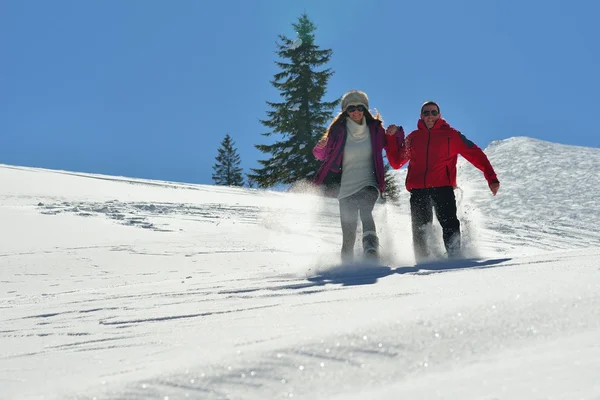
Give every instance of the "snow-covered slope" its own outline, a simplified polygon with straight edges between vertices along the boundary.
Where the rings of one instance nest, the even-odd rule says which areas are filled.
[[[521,138],[495,142],[486,150],[503,184],[497,197],[492,197],[479,171],[460,161],[461,213],[468,245],[479,258],[415,267],[412,256],[407,192],[398,205],[377,205],[376,216],[384,250],[390,265],[350,269],[332,268],[341,243],[336,201],[322,199],[299,187],[291,194],[3,166],[0,170],[0,399],[261,399],[270,398],[341,399],[433,399],[600,399],[600,345],[600,216],[595,178],[600,170],[600,151]]]
[[[463,211],[477,213],[477,221],[493,233],[500,233],[500,238],[494,234],[481,237],[482,245],[501,251],[510,250],[511,254],[519,253],[544,252],[548,250],[582,248],[587,248],[600,245],[600,201],[598,195],[598,184],[600,180],[600,149],[558,144],[525,137],[515,137],[505,140],[493,142],[485,150],[501,181],[501,189],[497,197],[492,198],[482,173],[462,158],[459,158],[458,186],[457,196],[463,195],[462,203]],[[399,181],[404,182],[406,174],[406,167],[397,172]]]

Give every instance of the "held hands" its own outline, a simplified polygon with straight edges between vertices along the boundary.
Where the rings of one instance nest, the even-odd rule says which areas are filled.
[[[489,182],[489,187],[493,195],[496,196],[497,193],[499,189],[500,185],[500,184],[497,180],[490,183]]]
[[[388,135],[393,135],[395,134],[397,130],[397,126],[392,124],[393,125],[388,126],[385,133]]]
[[[403,128],[397,126],[393,124],[391,126],[390,124],[386,130],[386,135],[391,135],[389,136],[396,134],[397,131],[399,131],[403,132]]]

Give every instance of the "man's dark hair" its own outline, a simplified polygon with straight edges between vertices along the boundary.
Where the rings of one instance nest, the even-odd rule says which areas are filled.
[[[438,113],[440,112],[440,108],[438,104],[434,101],[428,101],[424,103],[423,103],[421,107],[421,115],[424,107],[428,105],[435,105],[437,107]]]

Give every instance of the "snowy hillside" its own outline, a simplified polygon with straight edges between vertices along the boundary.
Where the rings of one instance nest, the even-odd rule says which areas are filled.
[[[479,221],[488,229],[501,234],[500,239],[493,235],[481,238],[483,245],[501,252],[510,251],[512,255],[551,250],[595,247],[599,245],[600,209],[598,185],[600,173],[600,149],[557,144],[530,138],[516,137],[510,139],[494,142],[485,150],[501,181],[501,190],[496,198],[489,197],[489,190],[481,172],[459,157],[458,186],[457,196],[464,195],[463,205],[468,211],[479,212]],[[406,172],[406,167],[397,173],[400,182],[404,182]]]
[[[460,212],[471,259],[415,267],[411,247],[408,193],[403,192],[400,205],[377,204],[376,219],[388,265],[350,270],[337,267],[336,257],[341,243],[337,202],[316,197],[302,187],[287,193],[154,181],[0,165],[0,399],[344,399],[600,399],[600,209],[599,196],[600,150],[555,144],[527,138],[514,138],[493,143],[486,151],[502,182],[499,195],[492,197],[480,172],[462,160],[459,175]],[[402,181],[406,169],[396,172]]]

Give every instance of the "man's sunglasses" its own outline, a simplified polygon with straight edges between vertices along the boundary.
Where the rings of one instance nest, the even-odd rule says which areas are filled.
[[[346,111],[350,113],[356,111],[365,112],[366,110],[366,108],[362,105],[351,105],[347,107]]]
[[[432,116],[436,116],[440,113],[436,110],[424,110],[423,112],[422,110],[422,115],[425,116],[429,116],[431,114]]]

